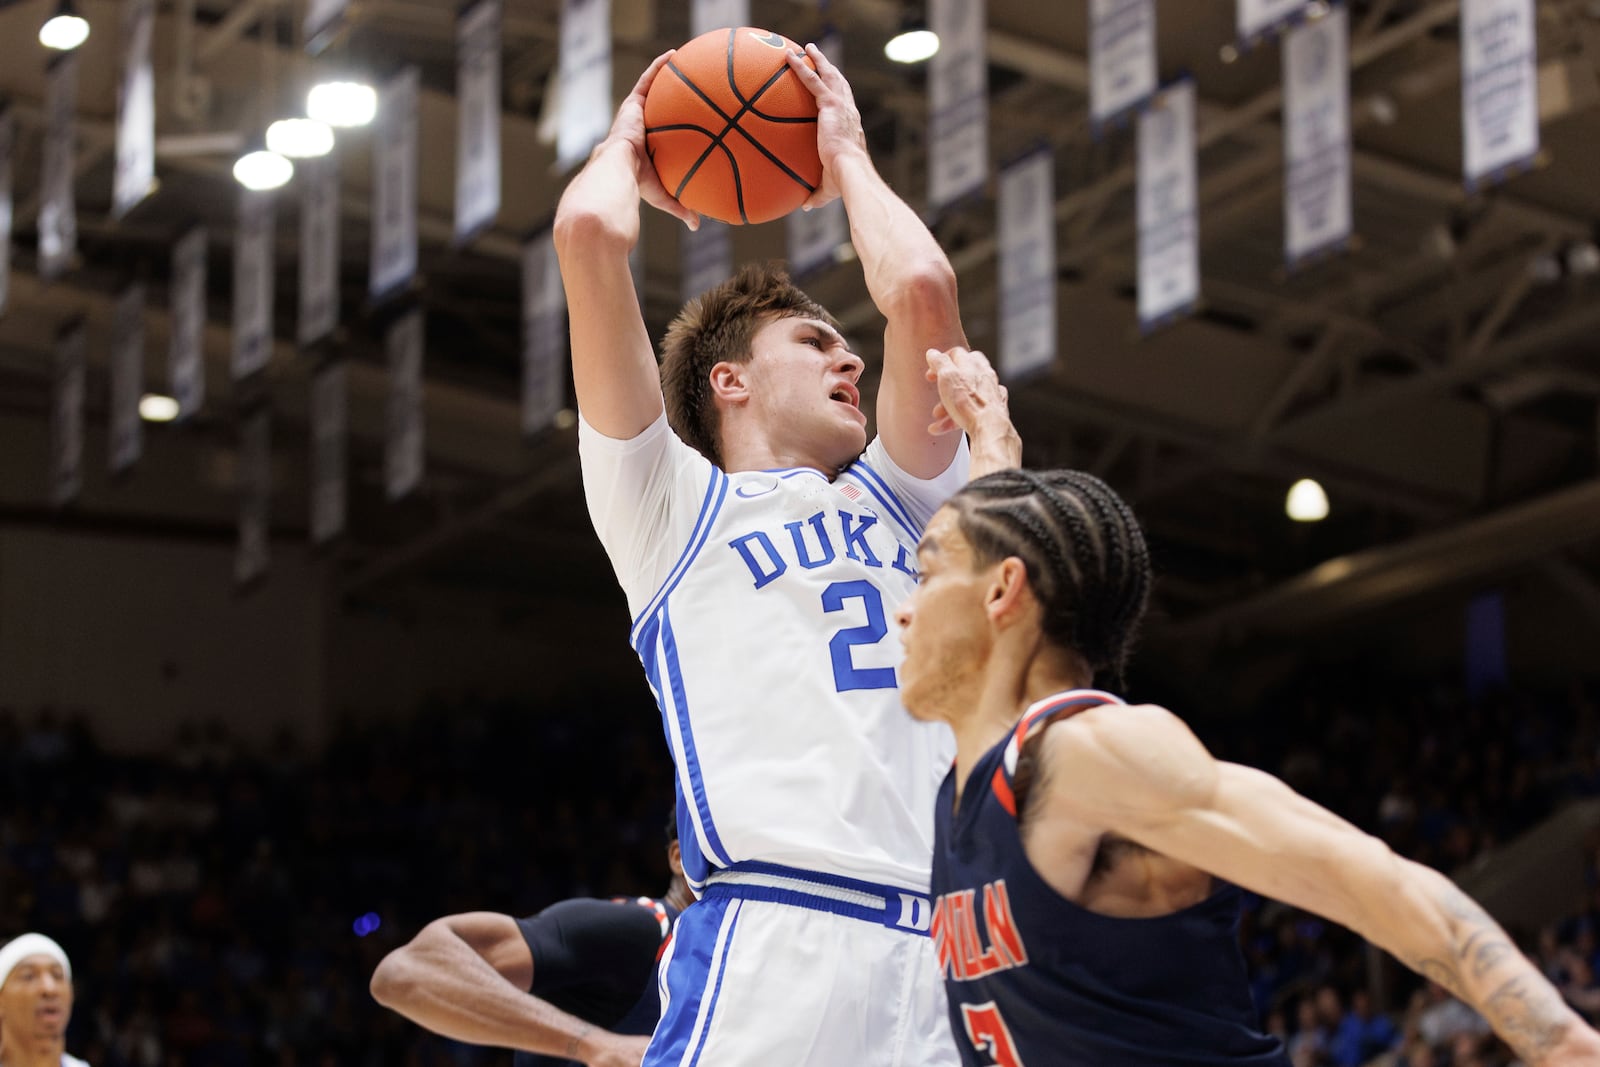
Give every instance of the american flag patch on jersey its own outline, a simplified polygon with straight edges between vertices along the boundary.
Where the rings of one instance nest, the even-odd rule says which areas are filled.
[[[853,501],[859,501],[862,496],[861,491],[853,485],[848,483],[836,483],[838,490],[845,496]]]

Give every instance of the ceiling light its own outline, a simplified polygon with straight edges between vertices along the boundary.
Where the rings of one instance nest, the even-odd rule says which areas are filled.
[[[294,171],[293,164],[281,154],[262,148],[258,148],[240,157],[233,167],[233,175],[244,187],[253,191],[264,191],[278,188],[290,181]]]
[[[886,43],[884,50],[886,57],[895,62],[906,64],[912,64],[925,61],[938,52],[940,44],[937,34],[921,25],[914,25],[904,28]]]
[[[363,83],[348,81],[332,81],[318,84],[308,92],[306,115],[334,127],[355,127],[368,125],[373,121],[377,110],[377,94],[373,87]]]
[[[60,0],[55,13],[39,30],[39,41],[46,47],[61,51],[70,51],[80,46],[89,37],[90,29],[88,21],[78,15],[71,0]]]
[[[1238,61],[1240,57],[1239,49],[1233,44],[1229,43],[1221,46],[1219,50],[1219,59],[1224,64],[1232,64]]]
[[[179,413],[179,404],[173,397],[159,394],[146,394],[141,397],[139,404],[139,413],[141,418],[148,422],[160,423],[173,421]]]
[[[1292,486],[1286,499],[1286,513],[1293,520],[1299,522],[1315,522],[1325,519],[1329,513],[1329,503],[1325,492],[1319,483],[1311,479],[1301,479]]]
[[[299,117],[276,120],[266,130],[266,147],[271,151],[292,159],[321,157],[328,154],[334,146],[334,136],[332,128],[326,123],[312,118]]]

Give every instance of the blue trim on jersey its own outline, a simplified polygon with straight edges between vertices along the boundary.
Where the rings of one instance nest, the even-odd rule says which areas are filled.
[[[729,928],[723,944],[722,955],[705,1018],[705,1024],[701,1031],[699,1042],[688,1067],[696,1067],[706,1047],[711,1028],[714,1023],[717,1004],[720,994],[728,960],[731,953],[738,923],[741,917],[739,905],[735,904]]]
[[[693,792],[695,810],[699,815],[707,843],[713,852],[710,859],[720,866],[727,867],[732,863],[714,825],[693,735],[676,641],[672,628],[669,609],[663,604],[660,613],[661,646],[665,659],[674,715],[677,719],[683,747],[683,764],[688,775]],[[670,731],[667,736],[670,744],[671,736]]]
[[[728,871],[773,875],[872,896],[881,900],[881,904],[867,905],[806,892],[799,888],[713,880],[703,891],[702,900],[733,900],[748,899],[787,905],[844,916],[916,935],[928,936],[933,906],[927,893],[822,872],[793,868],[761,861],[742,861],[729,867]],[[907,925],[904,920],[909,918],[919,926]]]
[[[653,614],[680,581],[704,544],[726,497],[729,478],[718,468],[712,465],[711,474],[697,519],[684,550],[661,588],[633,622],[632,633],[635,649],[639,647],[638,632],[643,622]]]
[[[705,1053],[740,915],[740,903],[701,903],[686,913],[677,930],[669,958],[665,961],[660,979],[664,991],[662,1016],[643,1062],[651,1067],[693,1067]],[[704,1026],[697,1038],[694,1031],[704,1001],[706,1005]]]
[[[863,458],[850,465],[847,471],[860,470],[859,477],[864,487],[902,526],[914,541],[919,540],[922,532],[922,527],[911,520],[909,513],[903,506],[884,480]]]

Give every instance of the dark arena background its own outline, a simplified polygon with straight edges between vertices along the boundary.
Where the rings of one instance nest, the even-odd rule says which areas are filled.
[[[66,1049],[97,1067],[510,1064],[512,1054],[437,1039],[371,1000],[376,962],[436,916],[477,909],[525,916],[571,895],[659,894],[669,877],[660,841],[674,778],[657,711],[627,642],[628,612],[582,503],[562,307],[543,244],[560,190],[648,61],[729,5],[609,0],[610,80],[585,98],[597,59],[563,63],[563,23],[600,0],[502,0],[491,77],[454,0],[14,0],[0,9],[0,514],[0,940],[34,929],[70,953],[77,993]],[[1094,122],[1089,0],[987,0],[978,47],[983,165],[971,187],[935,205],[937,68],[887,59],[889,38],[947,6],[879,0],[750,0],[744,22],[839,48],[879,171],[929,222],[957,268],[968,334],[1006,373],[1028,465],[1086,468],[1119,489],[1147,527],[1159,579],[1126,696],[1179,711],[1220,756],[1261,767],[1472,892],[1591,1022],[1600,1017],[1600,5],[1586,0],[1364,0],[1289,5],[1291,21],[1243,34],[1233,0],[1155,0],[1158,95]],[[1474,1013],[1346,931],[1257,899],[1241,934],[1264,1024],[1285,1038],[1295,1065],[1491,1066],[1511,1062]],[[690,291],[749,259],[791,258],[802,286],[836,314],[871,370],[883,333],[844,230],[766,223],[699,240],[648,208],[634,277],[654,337]],[[1285,252],[1303,171],[1286,160],[1285,36],[1334,19],[1347,26],[1348,139],[1336,139],[1328,181],[1349,183],[1352,224],[1306,257]],[[1140,323],[1139,114],[1193,85],[1197,294]],[[1469,175],[1462,129],[1476,114],[1462,21],[1522,13],[1535,25],[1533,150]],[[303,114],[311,86],[338,77],[380,87],[377,122],[337,129],[333,150],[271,193],[244,193],[234,167],[275,120]],[[1002,217],[1014,166],[1043,158],[1048,187],[1028,245]],[[72,61],[40,44],[40,28],[67,5],[91,27]],[[1054,302],[1032,363],[1017,345],[1022,300]]]

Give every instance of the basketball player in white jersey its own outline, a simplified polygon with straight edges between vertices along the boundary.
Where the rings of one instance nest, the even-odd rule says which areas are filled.
[[[900,708],[894,668],[900,652],[888,620],[915,583],[914,548],[924,523],[968,474],[1015,465],[1021,453],[1000,386],[982,355],[965,350],[953,271],[931,234],[872,168],[848,83],[818,50],[807,50],[818,71],[790,62],[817,100],[824,179],[812,205],[842,196],[869,293],[887,321],[875,440],[868,443],[858,384],[864,368],[827,313],[772,269],[752,268],[686,305],[667,333],[659,371],[628,273],[642,199],[694,225],[695,216],[665,194],[644,151],[643,97],[671,53],[655,60],[620,108],[611,132],[567,189],[556,215],[555,239],[568,299],[584,481],[589,510],[631,607],[632,639],[658,701],[675,761],[683,867],[702,902],[684,914],[661,972],[663,1016],[643,1063],[915,1066],[956,1063],[927,932],[932,798],[953,751],[947,729],[913,722]]]
[[[66,1030],[71,1017],[74,996],[69,958],[59,944],[43,934],[26,933],[0,946],[0,1067],[88,1067],[87,1063],[65,1052]]]

